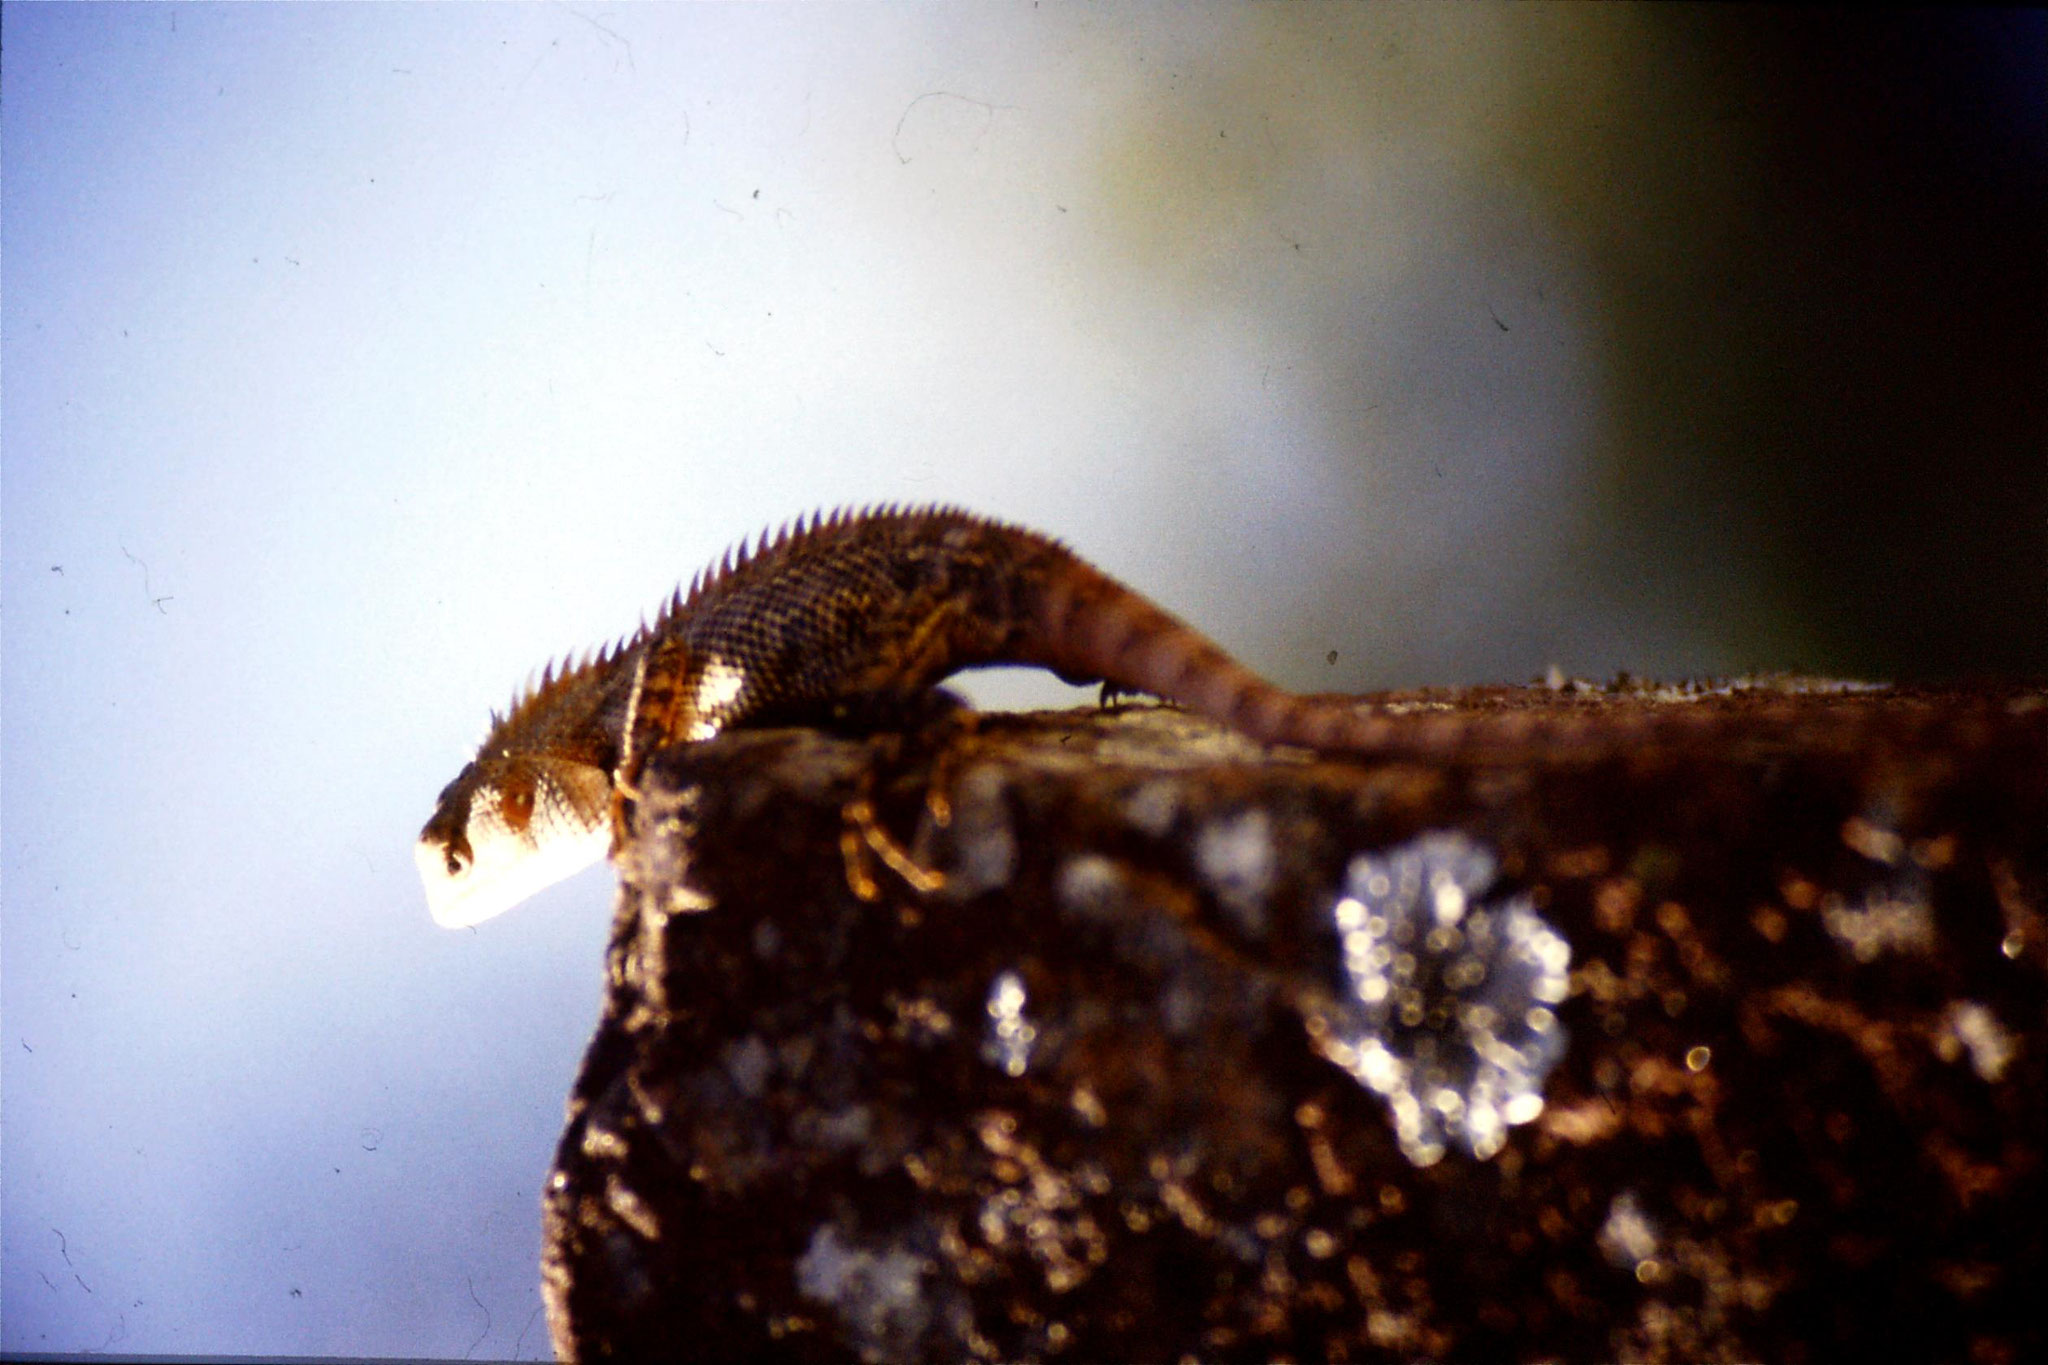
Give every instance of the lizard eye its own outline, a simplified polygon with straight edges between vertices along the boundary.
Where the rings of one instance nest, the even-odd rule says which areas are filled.
[[[446,853],[446,870],[450,876],[457,876],[462,874],[466,867],[467,860],[458,852],[451,850]]]

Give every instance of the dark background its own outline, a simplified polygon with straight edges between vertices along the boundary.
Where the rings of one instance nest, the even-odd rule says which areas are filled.
[[[2048,402],[2048,18],[2038,11],[1855,12],[1659,8],[1675,79],[1696,79],[1712,102],[1689,113],[1706,127],[1642,128],[1641,161],[1618,172],[1653,177],[1697,218],[1657,230],[1591,235],[1612,293],[1625,378],[1621,444],[1607,454],[1614,543],[1588,549],[1621,571],[1669,578],[1724,537],[1759,556],[1831,670],[1908,679],[1984,673],[2048,674]],[[1720,122],[1744,126],[1750,155],[1714,193],[1685,194],[1686,149]]]

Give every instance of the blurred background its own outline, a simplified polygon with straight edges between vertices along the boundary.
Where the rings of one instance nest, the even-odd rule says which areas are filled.
[[[495,708],[546,658],[621,634],[727,544],[811,508],[884,501],[959,503],[1057,533],[1290,687],[1330,690],[1579,676],[1794,669],[1879,678],[2048,673],[2048,23],[2039,12],[1846,15],[1655,7],[367,7],[10,5],[0,12],[0,891],[0,1350],[541,1357],[538,1197],[573,1072],[597,1014],[611,875],[599,868],[472,932],[429,924],[409,845]],[[984,704],[1063,702],[1056,683],[989,674]]]

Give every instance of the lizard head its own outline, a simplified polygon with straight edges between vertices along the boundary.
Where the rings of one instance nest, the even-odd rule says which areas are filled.
[[[463,928],[489,919],[600,859],[608,848],[611,779],[603,768],[570,760],[490,753],[489,747],[440,793],[435,813],[423,829],[414,851],[432,916],[442,927]]]

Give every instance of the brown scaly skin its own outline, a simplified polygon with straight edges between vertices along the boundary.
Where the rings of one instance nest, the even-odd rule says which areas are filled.
[[[418,856],[437,921],[473,924],[583,864],[564,860],[545,874],[500,871],[561,843],[567,830],[588,849],[615,791],[628,791],[648,753],[668,745],[706,739],[732,726],[907,715],[938,681],[963,668],[991,664],[1039,664],[1068,679],[1161,696],[1264,742],[1391,757],[1440,757],[1523,748],[1533,742],[1569,749],[1587,736],[1570,722],[1506,713],[1482,717],[1364,712],[1345,702],[1290,694],[1259,678],[1198,632],[1043,535],[955,510],[882,508],[814,517],[733,556],[674,596],[654,623],[622,644],[549,673],[494,726],[473,763],[442,793],[437,811],[422,833]],[[502,841],[490,869],[478,862],[485,829]],[[500,892],[478,897],[466,885],[473,867]],[[1687,725],[1682,707],[1660,724]]]

